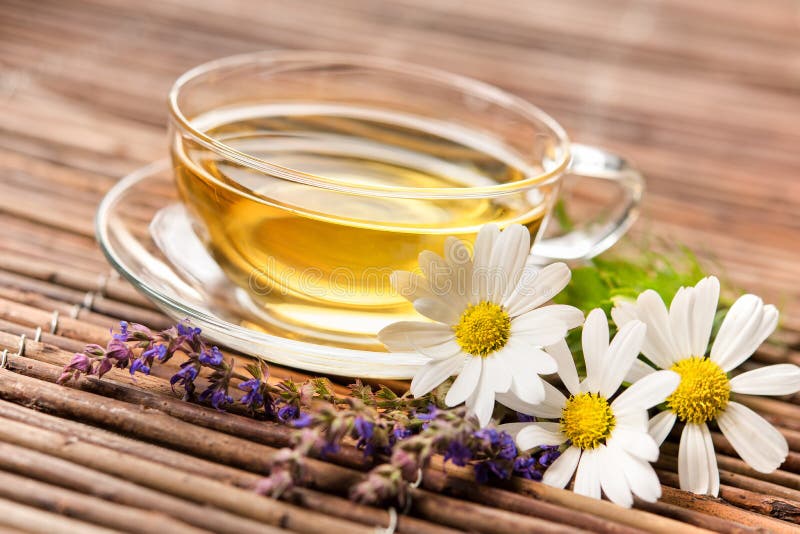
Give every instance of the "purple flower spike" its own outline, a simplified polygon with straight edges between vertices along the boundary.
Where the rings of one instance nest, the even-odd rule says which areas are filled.
[[[183,367],[175,374],[170,379],[170,383],[173,387],[178,384],[183,386],[187,391],[190,391],[194,381],[197,378],[198,370],[195,366],[190,364]]]
[[[361,417],[357,417],[354,422],[355,428],[360,440],[368,441],[372,436],[374,432],[374,423],[367,421]]]
[[[210,400],[211,406],[218,410],[222,410],[227,405],[233,403],[234,399],[226,393],[224,389],[208,388],[200,394],[199,399],[201,401],[206,401]]]
[[[214,366],[219,366],[223,361],[223,355],[217,346],[213,346],[210,350],[201,352],[199,356],[199,361],[204,364]]]
[[[150,373],[150,368],[147,364],[144,358],[138,358],[131,363],[130,369],[130,373],[132,376],[137,372],[141,372],[147,375],[151,374]]]
[[[307,428],[313,421],[311,415],[305,412],[301,412],[301,414],[289,423],[295,428]]]
[[[414,433],[409,429],[404,427],[398,424],[392,430],[392,438],[396,441],[400,441],[409,438]]]
[[[128,331],[129,323],[125,321],[120,321],[120,331],[118,334],[114,334],[112,328],[112,339],[123,342],[128,340]]]
[[[167,347],[162,344],[155,344],[150,348],[143,352],[141,357],[145,359],[152,360],[152,358],[156,358],[160,361],[163,361],[167,354]]]
[[[261,392],[261,380],[254,378],[238,384],[239,389],[248,392],[239,400],[242,404],[246,405],[252,409],[256,409],[264,404],[264,398]]]
[[[295,419],[300,415],[300,411],[298,407],[292,404],[286,404],[280,408],[277,413],[277,416],[279,420],[285,423]]]
[[[468,445],[463,442],[458,440],[454,440],[448,444],[448,446],[444,454],[444,458],[445,462],[450,461],[455,465],[463,467],[469,463],[473,456],[472,450],[470,449]]]
[[[538,458],[539,463],[544,467],[548,467],[559,457],[561,453],[557,446],[543,446]]]
[[[531,480],[541,481],[542,477],[542,472],[537,467],[537,462],[536,458],[530,457],[519,457],[514,461],[513,468],[513,473],[518,476]]]

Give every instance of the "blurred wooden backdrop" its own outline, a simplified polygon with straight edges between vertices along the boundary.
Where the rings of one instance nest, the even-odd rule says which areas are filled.
[[[645,215],[636,227],[670,237],[716,259],[734,281],[783,305],[790,323],[800,323],[800,69],[800,3],[793,0],[637,1],[620,0],[514,1],[403,0],[388,2],[358,0],[246,1],[1,0],[0,5],[0,210],[12,216],[38,220],[70,212],[69,226],[90,236],[93,210],[101,192],[123,174],[164,154],[165,95],[172,81],[187,68],[215,57],[270,48],[300,48],[364,52],[402,58],[483,79],[532,100],[563,123],[573,139],[609,147],[636,161],[649,179]],[[88,189],[56,192],[47,183],[58,173],[76,169],[92,184]]]
[[[289,499],[303,509],[238,490],[236,499],[222,502],[234,483],[247,487],[267,471],[266,460],[289,440],[286,426],[229,415],[177,400],[169,387],[169,369],[158,368],[132,386],[126,370],[114,370],[104,382],[82,380],[72,389],[54,385],[62,367],[87,342],[106,342],[109,327],[122,318],[162,328],[169,322],[121,280],[106,276],[110,269],[94,242],[93,215],[103,193],[124,174],[166,154],[166,93],[176,76],[198,63],[226,55],[275,48],[303,48],[380,54],[434,66],[489,81],[536,103],[563,123],[574,140],[601,145],[635,160],[649,179],[644,214],[633,230],[640,236],[650,232],[688,246],[720,264],[724,276],[782,306],[787,328],[755,355],[756,364],[800,360],[800,2],[789,0],[552,1],[364,0],[247,1],[243,0],[0,0],[0,348],[10,350],[9,369],[0,369],[0,525],[54,532],[90,532],[89,522],[127,531],[197,532],[189,525],[215,530],[266,532],[265,522],[291,529],[367,532],[388,522],[388,511],[348,503],[342,497],[363,466],[361,452],[338,466],[320,462],[318,473],[339,473],[317,488],[295,490]],[[406,532],[449,532],[442,524],[465,530],[566,532],[578,527],[616,533],[686,531],[692,525],[727,532],[749,532],[751,527],[794,533],[800,516],[800,408],[797,394],[781,401],[754,398],[747,401],[780,427],[793,450],[781,470],[761,476],[731,456],[733,450],[715,436],[723,483],[721,500],[694,496],[676,489],[674,442],[666,447],[659,465],[664,492],[662,501],[632,512],[518,479],[504,489],[487,485],[477,489],[464,470],[429,468],[410,515],[400,518],[399,529]],[[273,379],[300,375],[272,366]],[[24,356],[14,356],[23,334],[29,338]],[[166,493],[154,496],[126,481]],[[174,494],[187,501],[175,507]],[[76,471],[76,462],[93,468]]]

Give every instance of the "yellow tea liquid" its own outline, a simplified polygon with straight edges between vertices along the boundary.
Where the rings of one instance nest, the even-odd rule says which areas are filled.
[[[182,197],[200,223],[199,230],[214,258],[235,283],[247,289],[267,319],[249,324],[280,335],[348,347],[375,348],[375,332],[392,321],[420,319],[408,302],[393,291],[388,279],[393,270],[417,270],[418,254],[425,249],[442,254],[445,237],[452,235],[472,242],[483,223],[524,223],[535,236],[547,208],[541,188],[495,198],[417,199],[375,193],[352,194],[284,179],[240,165],[190,141],[175,136],[173,152],[177,181]],[[541,169],[525,168],[505,148],[481,134],[409,116],[359,108],[306,104],[236,108],[194,118],[195,127],[233,148],[269,163],[349,186],[407,188],[476,187],[521,180]]]

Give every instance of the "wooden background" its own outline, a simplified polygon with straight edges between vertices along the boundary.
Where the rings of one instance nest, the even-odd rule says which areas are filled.
[[[51,309],[63,310],[57,334],[43,337],[47,344],[31,343],[19,369],[44,380],[55,371],[34,366],[34,358],[57,364],[88,340],[104,341],[108,325],[121,317],[160,326],[165,320],[121,281],[107,278],[108,268],[93,242],[92,216],[102,194],[122,175],[166,154],[166,93],[173,80],[186,69],[210,59],[238,53],[277,48],[303,48],[380,54],[433,66],[485,80],[533,101],[560,121],[574,140],[608,147],[634,160],[648,177],[644,214],[634,232],[650,232],[686,245],[719,264],[719,271],[737,284],[781,306],[787,331],[761,361],[797,360],[800,319],[800,4],[794,0],[748,1],[512,1],[402,0],[384,3],[361,0],[246,1],[150,0],[0,0],[0,347],[16,348],[19,334],[50,325]],[[669,502],[706,513],[702,518],[666,506],[653,511],[707,527],[732,530],[753,523],[755,512],[776,516],[770,504],[732,506],[712,500],[694,499],[672,489]],[[768,406],[797,451],[800,420],[796,399]],[[797,452],[776,483],[787,491],[784,500],[798,497]],[[3,500],[28,501],[0,489],[0,525],[30,510]],[[0,372],[0,397],[13,400],[21,385]],[[469,526],[503,526],[507,516],[474,516]],[[467,524],[435,519],[435,511],[416,511],[417,515],[463,529]],[[769,502],[770,490],[756,485],[749,490]],[[157,377],[141,386],[166,393]],[[88,303],[84,293],[96,290],[100,279],[103,293]],[[736,521],[714,524],[713,518],[730,512]],[[741,490],[732,477],[729,504]],[[0,411],[12,419],[12,407],[2,404]],[[56,404],[34,406],[59,413]],[[668,531],[676,526],[648,518]],[[780,530],[789,523],[759,524]],[[17,443],[21,455],[34,444]],[[0,449],[0,469],[9,465]],[[422,528],[421,524],[405,523],[405,529]],[[518,530],[530,524],[510,522]]]

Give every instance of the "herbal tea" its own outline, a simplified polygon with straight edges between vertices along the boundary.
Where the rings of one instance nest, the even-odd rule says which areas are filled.
[[[420,319],[408,302],[393,291],[388,278],[393,270],[417,270],[419,252],[427,249],[442,254],[445,237],[452,235],[472,242],[483,223],[524,223],[535,236],[546,211],[547,186],[542,186],[497,197],[403,198],[407,187],[422,193],[429,188],[465,188],[520,181],[543,170],[527,165],[496,140],[483,133],[399,113],[330,105],[294,104],[224,109],[193,118],[191,125],[226,145],[270,164],[298,171],[323,184],[302,184],[242,165],[177,135],[172,146],[179,191],[201,225],[208,248],[228,275],[261,305],[271,324],[258,327],[285,336],[319,340],[344,346],[374,346],[374,334],[386,324],[404,319]],[[357,192],[336,190],[340,186],[356,188]]]

